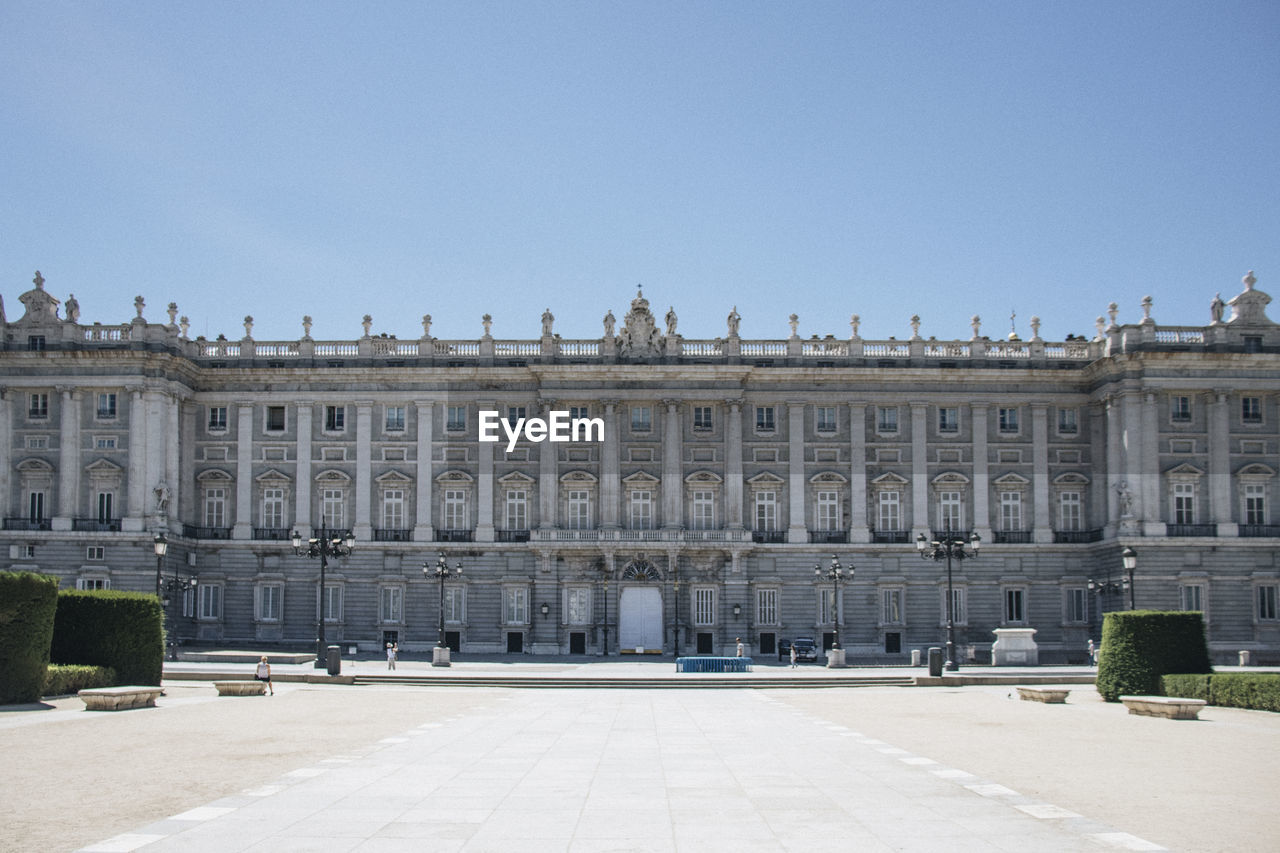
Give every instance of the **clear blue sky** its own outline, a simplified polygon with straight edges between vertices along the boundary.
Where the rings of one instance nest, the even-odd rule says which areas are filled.
[[[1274,2],[721,2],[298,3],[6,2],[0,5],[0,288],[11,321],[37,268],[55,296],[77,295],[84,321],[126,322],[140,293],[154,322],[174,300],[199,334],[240,338],[249,313],[257,340],[296,339],[308,313],[317,339],[354,339],[367,312],[377,332],[417,338],[426,312],[438,337],[479,337],[481,313],[493,314],[495,337],[537,337],[545,306],[563,337],[598,337],[606,309],[621,319],[639,283],[659,315],[674,304],[687,337],[724,335],[726,313],[737,304],[744,337],[786,337],[788,314],[799,313],[801,334],[847,334],[856,311],[866,338],[906,337],[915,312],[926,337],[967,338],[975,312],[992,338],[1008,334],[1012,308],[1023,338],[1037,313],[1046,339],[1087,333],[1113,299],[1132,323],[1149,293],[1161,324],[1204,324],[1215,291],[1230,299],[1247,269],[1280,298],[1280,3]]]

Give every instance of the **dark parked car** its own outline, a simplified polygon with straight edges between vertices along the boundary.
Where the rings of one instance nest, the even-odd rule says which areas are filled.
[[[778,660],[789,660],[791,648],[793,644],[796,650],[797,661],[817,661],[818,655],[816,644],[813,638],[800,637],[790,641],[781,639],[778,646]]]

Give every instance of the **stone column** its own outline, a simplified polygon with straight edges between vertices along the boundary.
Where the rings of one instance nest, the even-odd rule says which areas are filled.
[[[417,432],[416,441],[416,480],[414,541],[429,542],[434,540],[434,531],[432,521],[433,495],[433,478],[432,465],[434,414],[433,401],[427,400],[415,401],[415,415]]]
[[[129,390],[130,396],[128,472],[128,485],[127,516],[122,517],[122,531],[139,532],[145,529],[146,500],[148,491],[145,479],[147,448],[146,444],[145,407],[142,388],[133,388]]]
[[[1123,410],[1118,397],[1110,394],[1103,400],[1106,455],[1105,473],[1106,506],[1104,530],[1104,537],[1112,537],[1118,532],[1122,518],[1122,504],[1119,491],[1121,485],[1126,483],[1123,448]]]
[[[871,541],[871,532],[868,524],[866,460],[866,405],[862,403],[850,403],[849,407],[850,429],[850,520],[849,539],[850,543],[867,543]]]
[[[619,528],[620,484],[620,447],[618,425],[618,400],[604,400],[604,439],[602,443],[600,498],[600,520],[602,528]]]
[[[538,449],[539,457],[539,529],[554,529],[557,525],[558,471],[558,446],[548,441],[544,441],[535,445]],[[541,412],[545,418],[549,411],[554,408],[555,400],[543,399],[541,403]]]
[[[202,406],[194,404],[189,400],[179,400],[178,406],[181,429],[178,445],[179,459],[178,472],[170,485],[171,497],[171,506],[170,517],[180,526],[184,516],[190,518],[194,521],[193,512],[195,505],[195,483],[194,476],[188,475],[184,476],[182,472],[194,472],[196,463],[195,449],[200,417],[204,410]]]
[[[1032,485],[1033,517],[1033,541],[1037,543],[1050,543],[1054,540],[1051,524],[1048,458],[1048,406],[1043,403],[1032,403],[1033,472]]]
[[[804,401],[787,401],[788,430],[789,486],[788,490],[789,520],[787,535],[787,543],[808,543],[807,519],[805,501],[805,476]]]
[[[79,514],[81,505],[80,486],[80,442],[81,392],[69,388],[59,387],[60,399],[59,472],[59,488],[56,513],[51,520],[52,529],[70,531],[73,525],[72,520]]]
[[[1138,524],[1146,518],[1145,500],[1146,492],[1143,484],[1142,465],[1142,449],[1141,404],[1137,392],[1129,391],[1120,393],[1119,404],[1121,419],[1121,431],[1120,446],[1122,457],[1123,473],[1122,480],[1126,482],[1131,502],[1131,514],[1135,533]]]
[[[1158,424],[1158,415],[1155,392],[1145,388],[1142,394],[1141,413],[1141,441],[1140,462],[1141,480],[1143,487],[1143,511],[1142,516],[1144,535],[1164,536],[1166,532],[1165,524],[1160,521],[1163,502],[1160,494],[1161,480],[1159,469]]]
[[[494,512],[494,452],[495,442],[478,442],[478,472],[476,496],[477,505],[475,542],[491,542],[495,541]],[[480,405],[481,409],[496,409],[495,404],[491,401],[481,401]],[[545,446],[551,442],[543,442]]]
[[[9,388],[0,387],[0,519],[13,515],[11,508],[11,493],[13,456],[12,443],[12,406],[11,399],[14,392]]]
[[[663,401],[666,411],[663,426],[662,495],[662,528],[667,529],[679,529],[684,526],[683,515],[683,485],[681,451],[682,447],[678,401],[668,399]]]
[[[352,532],[357,541],[369,542],[373,536],[371,505],[372,489],[371,461],[372,417],[372,402],[362,401],[356,403],[356,457],[355,496],[355,517]]]
[[[1228,395],[1224,392],[1214,392],[1209,407],[1208,432],[1208,475],[1210,519],[1217,525],[1217,536],[1238,536],[1238,525],[1232,521],[1232,486],[1230,466],[1229,410]]]
[[[911,449],[912,461],[912,524],[911,537],[913,541],[921,532],[927,537],[931,535],[929,512],[929,493],[927,447],[927,404],[922,402],[910,403],[912,443]]]
[[[296,407],[297,451],[295,492],[296,492],[296,510],[295,529],[304,539],[308,539],[312,532],[312,500],[314,492],[311,470],[312,466],[312,434],[313,404],[309,402],[297,402]]]
[[[181,430],[181,416],[182,397],[178,395],[167,395],[165,402],[165,412],[167,424],[165,431],[166,438],[164,468],[164,481],[168,489],[169,497],[164,519],[166,527],[173,527],[180,518],[181,497],[179,486],[183,478],[180,456],[183,434]]]
[[[160,518],[158,511],[158,497],[155,493],[156,487],[163,481],[168,488],[167,478],[168,446],[170,442],[168,407],[172,400],[168,393],[156,389],[145,393],[147,404],[147,445],[148,449],[145,479],[146,491],[146,512],[153,523],[167,525],[167,519]]]
[[[253,413],[254,407],[252,403],[243,402],[237,404],[238,413],[237,422],[237,459],[235,519],[231,538],[238,540],[247,540],[252,538],[252,487]]]
[[[739,530],[744,528],[743,513],[743,456],[741,399],[731,399],[726,401],[728,411],[725,435],[725,481],[726,526],[731,529]]]
[[[972,433],[974,528],[984,542],[992,542],[992,535],[989,504],[990,485],[988,440],[989,434],[988,404],[983,402],[969,404]]]

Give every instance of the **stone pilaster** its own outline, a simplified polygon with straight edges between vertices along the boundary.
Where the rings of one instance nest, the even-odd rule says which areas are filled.
[[[372,402],[356,402],[356,454],[355,499],[355,517],[352,532],[358,541],[371,541],[373,534],[371,505],[372,491],[371,452],[372,426]]]
[[[973,499],[974,509],[973,528],[983,541],[992,542],[992,535],[989,505],[990,485],[988,437],[989,423],[988,404],[983,402],[969,404],[972,434],[973,478]]]
[[[494,510],[494,491],[495,483],[494,450],[496,443],[490,442],[479,442],[477,446],[478,462],[478,472],[476,496],[477,506],[475,542],[491,542],[495,541]],[[491,401],[480,401],[480,409],[497,409],[496,405]],[[549,446],[551,442],[543,442],[543,446]]]
[[[604,400],[604,437],[601,448],[600,520],[603,528],[618,528],[621,484],[620,475],[620,445],[618,427],[618,400]]]
[[[78,515],[80,503],[80,473],[81,469],[80,444],[81,393],[69,388],[57,388],[60,396],[59,472],[59,489],[56,514],[51,518],[52,530],[72,530],[72,520]]]
[[[432,466],[434,415],[433,401],[427,400],[415,401],[416,439],[416,480],[414,541],[427,542],[434,540],[434,531],[432,522],[433,490],[434,484]]]
[[[1051,523],[1048,459],[1048,406],[1042,403],[1031,403],[1033,451],[1032,455],[1033,467],[1032,487],[1033,515],[1033,541],[1037,543],[1050,543],[1054,540]]]
[[[1165,536],[1166,526],[1161,520],[1161,507],[1164,503],[1161,494],[1161,478],[1159,469],[1158,416],[1156,395],[1151,389],[1144,389],[1141,398],[1141,423],[1139,430],[1141,441],[1139,462],[1143,497],[1142,519],[1144,535]]]
[[[13,406],[11,401],[14,392],[8,388],[0,387],[0,518],[11,517],[11,491],[13,458],[12,441],[12,418]]]
[[[912,486],[912,525],[911,536],[914,540],[920,533],[930,536],[929,497],[930,484],[928,480],[927,447],[927,403],[913,402],[910,407],[912,446],[911,444]]]
[[[309,402],[297,402],[296,408],[297,450],[296,473],[296,512],[295,529],[304,539],[308,539],[312,532],[312,503],[314,492],[314,486],[312,474],[312,462],[313,404]]]
[[[744,529],[743,511],[743,453],[742,430],[742,399],[731,399],[726,401],[728,409],[725,433],[725,488],[726,526],[731,529]]]
[[[139,532],[145,529],[147,486],[145,481],[147,448],[146,443],[145,406],[142,388],[131,388],[129,392],[130,398],[129,432],[129,455],[127,481],[128,498],[127,503],[128,514],[122,517],[122,531]]]
[[[871,533],[868,524],[866,458],[866,405],[862,403],[851,403],[848,408],[850,423],[850,518],[849,539],[850,543],[866,543],[871,541]]]
[[[1214,392],[1209,407],[1208,430],[1208,475],[1209,519],[1217,525],[1218,537],[1238,535],[1238,525],[1232,521],[1232,487],[1230,467],[1229,398],[1225,392]]]
[[[252,538],[252,487],[253,416],[254,406],[250,403],[238,403],[237,408],[237,458],[235,520],[232,532],[232,538],[238,540],[247,540]]]
[[[787,401],[788,430],[788,489],[789,521],[787,533],[787,543],[808,543],[807,519],[805,501],[806,482],[805,475],[804,408],[804,401]]]
[[[666,529],[678,529],[684,526],[683,519],[683,485],[681,452],[683,443],[680,429],[679,406],[678,401],[669,399],[662,401],[666,412],[663,424],[662,497],[662,527]]]

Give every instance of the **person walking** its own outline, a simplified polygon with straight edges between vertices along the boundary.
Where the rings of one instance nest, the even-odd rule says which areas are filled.
[[[388,642],[386,646],[387,664],[389,670],[395,670],[397,658],[398,648],[396,644]]]
[[[736,639],[736,656],[740,658],[744,656],[745,651],[745,647],[740,637]]]
[[[797,652],[794,643],[790,647],[790,667],[793,669],[797,668]]]
[[[267,657],[264,655],[260,659],[256,667],[255,676],[256,680],[264,683],[268,691],[268,695],[274,695],[271,679],[270,665]]]

